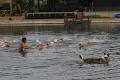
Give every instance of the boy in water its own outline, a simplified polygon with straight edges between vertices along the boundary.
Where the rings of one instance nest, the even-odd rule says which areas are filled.
[[[27,39],[26,38],[22,38],[21,42],[18,48],[18,52],[22,54],[23,58],[25,56],[27,52],[26,49],[30,48],[29,47],[27,43]]]

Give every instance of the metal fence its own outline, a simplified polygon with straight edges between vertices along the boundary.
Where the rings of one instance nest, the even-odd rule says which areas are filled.
[[[65,18],[65,14],[67,14],[67,16],[73,18],[74,16],[74,12],[40,12],[36,13],[28,13],[24,16],[28,19],[58,19]],[[91,18],[120,18],[120,12],[118,11],[88,11],[90,12],[85,12],[85,15],[89,16]]]
[[[36,13],[27,13],[26,16],[25,14],[26,18],[31,19],[56,19],[59,18],[57,19],[64,18],[65,14],[67,14],[67,16],[72,17],[74,17],[74,12],[38,12]]]

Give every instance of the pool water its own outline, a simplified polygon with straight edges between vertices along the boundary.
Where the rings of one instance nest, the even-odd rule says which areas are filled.
[[[72,32],[62,31],[62,28],[58,33],[57,31],[45,30],[42,31],[37,28],[37,30],[35,29],[30,29],[23,34],[17,35],[19,34],[13,34],[12,31],[8,33],[2,32],[1,31],[0,39],[3,39],[14,40],[14,43],[9,46],[11,47],[0,47],[0,80],[119,80],[120,78],[120,36],[118,24],[117,24],[115,28],[112,24],[110,27],[108,31],[106,31],[106,27],[98,29],[97,26],[91,31],[87,32]],[[28,44],[32,47],[33,47],[37,44],[36,40],[39,40],[44,43],[48,43],[47,42],[57,38],[64,38],[64,42],[60,45],[54,47],[48,48],[46,48],[40,51],[41,50],[33,49],[34,48],[29,49],[27,55],[24,57],[20,56],[22,55],[16,51],[16,47],[17,48],[22,37],[26,37],[27,39]],[[79,55],[80,53],[84,58],[93,57],[101,57],[103,54],[103,52],[109,52],[110,54],[110,60],[109,64],[85,64],[80,60]],[[96,39],[97,43],[89,45],[85,47],[86,48],[80,50],[77,46],[78,42],[82,40],[87,40],[90,39]],[[110,28],[113,27],[112,29]]]

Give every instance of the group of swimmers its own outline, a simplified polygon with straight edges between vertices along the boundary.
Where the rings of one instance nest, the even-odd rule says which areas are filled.
[[[50,41],[46,44],[45,44],[38,40],[35,41],[39,43],[33,48],[40,50],[45,49],[43,48],[48,48],[58,46],[56,45],[60,44],[64,42],[64,39],[62,38],[59,39],[55,39],[51,41]],[[27,43],[27,39],[26,38],[22,38],[21,42],[18,48],[18,52],[22,53],[26,53],[26,49],[29,49],[30,48]],[[87,39],[89,40],[80,41],[77,46],[80,50],[81,49],[90,44],[92,44],[98,42],[94,39]]]
[[[54,40],[49,42],[46,44],[44,44],[38,40],[35,42],[39,42],[38,43],[35,48],[40,49],[38,50],[43,50],[41,49],[52,47],[64,42],[63,38],[59,38],[61,39],[54,39]]]
[[[49,42],[46,44],[45,44],[38,40],[35,41],[39,43],[33,48],[40,50],[45,49],[43,48],[48,48],[56,46],[60,43],[63,43],[64,42],[63,38],[59,38],[61,39],[54,39],[54,40]],[[18,49],[17,49],[20,54],[21,52],[23,56],[27,53],[27,49],[28,49],[32,48],[27,44],[27,38],[22,38],[21,42],[18,47]]]
[[[51,41],[50,41],[46,44],[42,43],[41,41],[37,40],[35,41],[38,43],[35,47],[36,49],[43,50],[41,49],[52,47],[64,42],[64,39],[62,38],[58,39],[55,39]],[[84,47],[89,44],[96,43],[96,40],[94,39],[90,39],[88,40],[84,40],[79,42],[78,45],[78,46],[80,49]],[[22,38],[21,42],[18,48],[18,49],[21,53],[22,50],[20,49],[29,48],[28,44],[27,43],[27,39],[26,38]],[[5,39],[0,39],[0,46],[3,47],[9,47],[14,41],[9,40]],[[24,50],[23,49],[23,51],[24,51]]]
[[[33,49],[43,50],[41,49],[47,48],[54,47],[64,42],[64,39],[63,38],[55,39],[51,41],[50,41],[46,44],[45,44],[38,40],[36,40],[37,44],[36,43],[35,47],[30,47],[27,42],[27,38],[23,37],[25,38],[22,38],[20,44],[18,46],[17,50],[20,54],[21,52],[24,57],[25,55],[26,54],[28,50],[26,49],[30,49],[33,48],[31,49],[35,48]],[[0,39],[0,47],[10,47],[12,43],[16,42],[14,40]]]
[[[62,38],[58,38],[60,39],[55,39],[51,41],[50,41],[46,44],[42,43],[41,41],[37,40],[35,41],[39,44],[37,44],[32,48],[36,49],[41,50],[45,48],[55,47],[56,46],[64,42],[64,39]],[[18,47],[17,50],[18,52],[23,54],[27,53],[27,49],[31,49],[32,47],[29,46],[27,42],[27,38],[23,38],[22,37],[21,42]],[[80,49],[84,47],[89,44],[96,43],[96,40],[94,39],[87,39],[89,40],[84,40],[79,42],[77,46],[79,49]],[[3,39],[1,39],[0,42],[0,46],[3,47],[10,47],[10,46],[13,42],[14,41]]]

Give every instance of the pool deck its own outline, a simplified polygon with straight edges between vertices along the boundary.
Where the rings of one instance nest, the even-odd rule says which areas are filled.
[[[64,25],[64,19],[30,19],[16,20],[4,20],[0,19],[0,26],[11,26],[9,25],[14,26],[33,26],[46,25]],[[120,18],[94,18],[90,19],[91,21],[91,23],[118,23],[116,24],[120,23]]]

